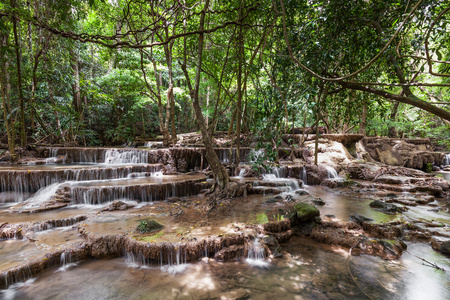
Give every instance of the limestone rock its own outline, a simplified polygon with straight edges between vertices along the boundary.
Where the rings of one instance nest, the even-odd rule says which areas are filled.
[[[443,253],[450,253],[450,239],[437,238],[433,238],[431,242],[431,244],[432,248]]]
[[[304,202],[300,202],[295,205],[294,208],[296,214],[295,215],[298,222],[306,222],[310,221],[314,218],[320,216],[320,211],[313,205]]]

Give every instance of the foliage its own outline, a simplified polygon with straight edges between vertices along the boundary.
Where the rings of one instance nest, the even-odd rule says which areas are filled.
[[[318,125],[327,127],[330,132],[365,132],[371,135],[393,135],[413,137],[431,137],[450,150],[448,123],[437,117],[436,113],[449,110],[450,97],[448,92],[450,47],[449,13],[437,18],[446,8],[444,0],[422,1],[413,12],[413,7],[420,3],[403,0],[347,1],[298,0],[290,1],[211,1],[206,17],[205,47],[201,64],[200,105],[211,132],[217,130],[233,132],[236,122],[239,74],[242,99],[242,130],[252,131],[258,138],[258,149],[264,149],[264,155],[254,161],[256,168],[277,162],[283,134],[290,128]],[[161,133],[160,114],[164,124],[170,82],[174,83],[174,122],[178,132],[197,131],[188,84],[181,65],[186,64],[188,77],[195,78],[199,37],[197,33],[203,2],[188,0],[182,7],[179,1],[157,1],[47,0],[32,2],[17,0],[15,8],[7,1],[1,3],[0,32],[6,36],[7,43],[1,46],[1,61],[7,62],[4,74],[8,81],[11,111],[6,114],[10,120],[20,112],[17,69],[13,33],[13,16],[18,16],[22,71],[22,90],[25,100],[26,129],[30,142],[42,141],[96,145],[121,144]],[[408,104],[394,105],[391,98],[349,85],[354,83],[373,83],[362,87],[369,87],[390,94],[431,103],[437,110],[425,112]],[[415,84],[425,82],[424,86],[400,87],[403,82]],[[148,89],[156,90],[160,84],[160,99]],[[13,122],[15,131],[22,130],[19,122]],[[242,13],[246,18],[241,22],[235,22]],[[5,132],[4,124],[0,123],[0,131]],[[426,61],[427,54],[436,61]],[[147,47],[153,43],[161,43],[153,47]]]
[[[153,232],[161,230],[164,226],[160,224],[155,221],[151,220],[139,220],[138,227],[137,225],[136,232],[143,234],[146,233]]]

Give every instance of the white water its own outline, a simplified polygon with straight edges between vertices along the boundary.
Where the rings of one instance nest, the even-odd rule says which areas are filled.
[[[50,199],[56,192],[64,183],[55,183],[38,190],[34,196],[26,200],[25,203],[28,203],[23,207],[26,208],[31,208],[41,206],[39,205],[43,203],[50,200]]]
[[[19,289],[23,287],[30,286],[35,282],[36,278],[31,278],[24,282],[14,283],[16,284],[11,285],[8,289],[1,291],[0,292],[1,299],[7,300],[11,300],[16,299],[16,294]]]
[[[58,149],[56,148],[50,148],[49,151],[49,157],[45,159],[47,165],[48,164],[56,164],[60,158],[61,159],[63,164],[65,163],[67,158],[67,154],[63,156],[59,157],[58,158],[57,152],[58,154]]]
[[[333,167],[329,166],[325,166],[325,167],[327,171],[327,177],[331,179],[338,178],[339,178],[339,176],[337,172]]]
[[[301,178],[305,186],[307,185],[307,172],[305,167],[303,165],[302,172],[302,176]]]
[[[260,149],[256,151],[252,149],[249,155],[249,162],[253,163],[260,160],[264,155],[264,149]]]
[[[69,269],[79,264],[72,262],[72,257],[70,253],[63,252],[61,255],[61,267],[57,270],[54,272],[65,272]]]
[[[268,268],[270,263],[266,261],[265,256],[264,246],[261,244],[260,240],[257,236],[249,245],[248,251],[248,255],[246,261],[249,265],[261,268]]]
[[[123,150],[111,149],[105,151],[104,164],[112,165],[121,164],[144,164],[148,163],[148,153],[143,151],[137,150]]]
[[[300,186],[297,179],[295,179],[285,178],[285,173],[283,168],[276,168],[272,169],[273,174],[265,174],[262,176],[264,181],[275,182],[284,182],[286,186],[288,186],[289,187],[291,192],[293,192],[300,189]]]
[[[450,165],[450,154],[446,154],[444,157],[443,161],[443,165],[445,166]]]

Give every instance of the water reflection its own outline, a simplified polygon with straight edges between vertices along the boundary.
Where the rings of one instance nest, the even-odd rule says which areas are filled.
[[[173,299],[198,299],[219,298],[224,295],[239,295],[253,299],[364,299],[366,294],[375,299],[448,299],[450,295],[449,285],[450,279],[449,274],[424,266],[416,257],[405,254],[399,261],[386,261],[376,257],[366,256],[353,256],[349,259],[345,252],[301,238],[294,238],[283,246],[285,258],[273,260],[270,269],[260,269],[239,262],[231,263],[222,263],[211,261],[184,265],[183,272],[171,273],[158,267],[140,268],[129,267],[124,259],[103,260],[87,262],[55,277],[53,271],[49,271],[28,285],[16,287],[13,299]],[[426,258],[435,261],[442,266],[450,270],[449,258],[422,248],[429,246],[420,244],[408,244],[411,254],[427,252]]]

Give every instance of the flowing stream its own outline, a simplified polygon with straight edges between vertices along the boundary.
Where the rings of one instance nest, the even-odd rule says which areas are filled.
[[[268,257],[261,242],[264,237],[256,235],[246,243],[246,255],[237,261],[219,262],[212,258],[214,253],[220,250],[213,247],[202,249],[203,258],[189,262],[189,254],[183,246],[186,240],[191,241],[212,236],[225,236],[231,233],[246,233],[246,224],[264,223],[269,218],[282,218],[283,202],[272,203],[273,195],[250,195],[235,206],[231,202],[228,214],[220,218],[216,216],[198,223],[186,215],[183,222],[173,222],[172,209],[178,208],[183,219],[183,203],[189,201],[196,203],[201,200],[197,195],[207,182],[203,174],[179,175],[163,175],[161,166],[149,163],[148,152],[123,149],[106,149],[74,154],[53,150],[45,165],[0,166],[0,224],[28,224],[38,229],[22,238],[0,240],[0,273],[19,267],[55,251],[62,251],[56,265],[37,276],[29,276],[0,291],[0,298],[5,299],[218,299],[352,299],[431,299],[450,299],[450,256],[435,251],[425,243],[407,243],[409,253],[404,253],[400,259],[391,261],[366,255],[348,256],[348,250],[319,243],[307,238],[292,237],[290,241],[281,244],[282,258]],[[307,186],[307,173],[303,166],[296,177],[304,180],[302,185],[296,178],[287,178],[282,167],[262,176],[264,180],[287,190],[279,196],[289,199],[303,188],[314,197],[324,199],[325,205],[318,207],[323,218],[346,221],[350,215],[359,214],[379,222],[387,222],[399,219],[399,215],[388,215],[369,207],[373,190],[362,190],[359,196],[351,196],[318,186]],[[130,234],[144,218],[151,218],[164,225],[164,229],[156,233],[149,242],[166,246],[160,253],[162,259],[150,261],[141,253],[123,249],[123,258],[79,260],[69,250],[85,241],[78,233],[77,227],[98,234]],[[416,206],[403,214],[408,217],[421,218],[442,223],[447,231],[450,225],[450,214],[431,211],[425,206]],[[24,209],[40,208],[55,197],[62,195],[70,199],[66,207],[31,213],[15,213],[14,206]],[[115,199],[133,207],[126,211],[102,212]],[[447,271],[443,272],[425,265],[417,257],[432,261]],[[231,162],[236,153],[223,151],[222,161]],[[335,169],[327,168],[329,178],[339,179]],[[76,164],[66,164],[67,157],[78,157]],[[20,175],[24,182],[8,176],[12,173]],[[238,179],[246,180],[242,170]],[[48,179],[37,182],[43,175]],[[64,163],[58,164],[62,156]]]

